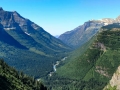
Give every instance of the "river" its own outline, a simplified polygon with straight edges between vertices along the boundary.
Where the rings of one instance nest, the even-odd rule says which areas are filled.
[[[50,78],[55,71],[56,73],[57,68],[55,67],[59,65],[61,61],[63,61],[68,57],[65,57],[59,61],[56,61],[55,65],[54,63],[53,65],[53,71],[49,73]]]

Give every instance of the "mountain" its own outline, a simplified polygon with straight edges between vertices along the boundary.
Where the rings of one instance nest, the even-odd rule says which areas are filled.
[[[47,89],[41,82],[37,81],[33,78],[30,77],[26,75],[21,72],[16,71],[15,69],[9,66],[2,60],[0,60],[0,90],[47,90]]]
[[[46,76],[49,72],[53,70],[53,68],[52,66],[55,61],[60,59],[65,56],[67,52],[71,50],[67,45],[63,43],[58,39],[54,37],[45,31],[44,29],[28,19],[27,19],[23,17],[15,11],[11,12],[12,11],[6,11],[1,8],[0,9],[0,49],[0,58],[4,58],[5,61],[10,65],[14,67],[19,70],[21,70],[25,73],[37,77],[35,78],[40,77]]]
[[[120,24],[118,23],[113,23],[115,24],[110,24],[101,28],[99,33],[92,38],[85,44],[81,47],[76,50],[66,59],[62,65],[58,66],[56,73],[51,77],[48,78],[49,84],[49,86],[47,82],[48,87],[58,90],[68,90],[66,89],[73,90],[103,90],[106,85],[109,85],[109,80],[110,82],[110,88],[112,88],[113,89],[105,89],[108,90],[117,90],[113,88],[119,88],[119,76],[116,76],[120,73],[115,73],[117,69],[120,65]],[[54,85],[54,87],[51,86]],[[53,81],[55,82],[52,82]],[[112,86],[114,87],[111,87]]]
[[[60,41],[61,40],[68,45],[70,45],[72,47],[79,47],[80,46],[89,40],[92,36],[96,34],[100,28],[101,27],[105,24],[100,22],[102,21],[91,20],[93,21],[90,21],[84,23],[84,24],[78,27],[71,31],[69,31],[59,36]]]
[[[117,19],[106,18],[99,20],[90,20],[86,22],[82,25],[79,26],[71,31],[66,32],[59,36],[60,41],[61,40],[68,45],[72,47],[76,48],[82,45],[88,41],[93,36],[98,32],[101,27],[109,24],[116,23],[120,22],[120,16],[116,18]]]
[[[36,50],[37,49],[44,53],[48,53],[48,51],[53,51],[60,52],[58,51],[62,49],[66,49],[66,47],[68,47],[59,40],[55,38],[45,31],[44,32],[43,28],[37,25],[29,20],[24,18],[19,14],[15,11],[12,12],[4,11],[1,7],[0,12],[0,22],[2,25],[5,31],[11,36],[15,39],[21,44],[31,49],[33,46],[35,49]],[[35,48],[35,46],[37,46],[38,44],[39,48]],[[45,50],[42,49],[47,49],[47,51]]]

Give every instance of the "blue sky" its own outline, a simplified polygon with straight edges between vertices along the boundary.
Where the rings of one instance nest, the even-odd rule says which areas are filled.
[[[59,35],[67,31],[69,31],[73,29],[87,21],[93,19],[109,18],[115,18],[120,15],[120,0],[0,0],[0,7],[3,7],[4,10],[9,11],[16,11],[21,15],[24,17],[29,19],[45,29],[48,32],[53,35]]]

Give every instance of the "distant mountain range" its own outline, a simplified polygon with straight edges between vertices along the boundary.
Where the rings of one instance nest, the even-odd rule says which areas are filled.
[[[44,29],[28,19],[27,19],[23,17],[15,11],[12,12],[3,10],[4,9],[0,8],[0,49],[0,58],[4,58],[7,63],[12,66],[18,68],[16,69],[22,70],[26,73],[33,75],[37,77],[46,75],[46,74],[52,70],[52,64],[57,60],[63,57],[70,49],[68,46],[63,43],[58,39],[57,39],[45,31]],[[42,69],[45,70],[45,73],[41,71]]]
[[[120,17],[119,15],[116,19],[106,18],[99,20],[90,20],[86,22],[82,25],[81,25],[74,29],[70,31],[64,33],[58,37],[58,38],[64,42],[66,44],[74,48],[76,48],[82,45],[89,40],[90,40],[90,38],[94,36],[99,30],[101,27],[109,24],[115,23],[119,23],[120,21]]]

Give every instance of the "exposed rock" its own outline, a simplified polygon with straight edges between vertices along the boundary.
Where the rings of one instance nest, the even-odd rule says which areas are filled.
[[[107,72],[107,69],[105,68],[100,67],[102,66],[96,66],[96,70],[95,71],[106,77],[110,77],[109,76]]]
[[[113,75],[112,78],[109,83],[112,87],[116,86],[117,88],[117,90],[120,90],[120,65],[117,70]],[[109,85],[108,85],[103,89],[105,90],[105,88],[109,88]]]
[[[106,51],[106,48],[103,43],[97,42],[93,44],[93,47],[99,48],[104,51]]]
[[[13,30],[14,28],[19,31],[20,29],[24,32],[34,32],[34,30],[36,30],[43,29],[41,27],[32,22],[28,19],[23,18],[22,16],[15,11],[11,12],[5,11],[1,8],[0,9],[0,22],[3,26],[5,29],[6,30]]]
[[[104,18],[100,21],[104,22],[105,25],[111,24],[115,22],[115,20],[110,18]]]
[[[114,72],[112,79],[110,81],[111,86],[117,86],[117,89],[120,90],[120,66],[119,66],[116,72],[115,74]]]
[[[120,16],[119,15],[116,19],[116,22],[120,22]]]

